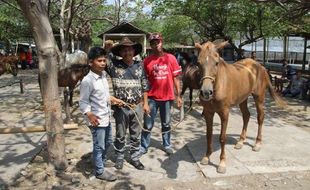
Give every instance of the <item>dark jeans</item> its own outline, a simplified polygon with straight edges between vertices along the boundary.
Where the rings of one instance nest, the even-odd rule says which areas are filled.
[[[143,114],[142,107],[141,103],[136,106],[135,111],[135,112],[132,110],[126,107],[121,107],[113,106],[114,113],[113,115],[115,119],[116,125],[116,135],[114,143],[114,147],[116,152],[117,158],[118,159],[124,159],[125,146],[126,138],[126,133],[127,129],[129,129],[130,139],[130,148],[131,160],[135,160],[135,161],[139,159],[140,138],[141,130],[138,120],[135,114],[136,113],[141,123]]]
[[[89,126],[90,129],[92,134],[93,142],[93,161],[95,165],[96,176],[97,175],[99,175],[103,173],[104,171],[104,167],[106,159],[106,153],[108,149],[108,148],[112,143],[113,139],[112,138],[112,132],[111,125],[110,125],[106,127],[95,127]]]
[[[21,69],[25,70],[27,67],[27,61],[25,60],[23,61],[21,61]]]
[[[161,124],[162,132],[167,132],[162,134],[163,145],[165,149],[170,148],[171,148],[171,143],[170,141],[171,137],[171,133],[169,130],[171,129],[170,125],[171,117],[171,112],[170,114],[172,103],[173,105],[173,101],[157,101],[153,99],[149,98],[148,103],[149,103],[150,111],[150,116],[146,115],[144,115],[144,128],[150,131],[152,130],[157,113],[157,112],[159,108]],[[142,131],[141,140],[141,147],[140,149],[141,153],[146,153],[150,144],[151,134],[150,132],[146,131]]]
[[[291,94],[292,97],[295,97],[301,93],[301,90],[299,89],[292,89],[288,88],[286,89],[282,92],[283,97],[284,96],[287,96],[285,95]]]

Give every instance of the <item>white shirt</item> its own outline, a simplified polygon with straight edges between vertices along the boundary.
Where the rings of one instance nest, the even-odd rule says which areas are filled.
[[[85,115],[87,112],[91,112],[100,118],[98,127],[105,127],[109,125],[110,121],[110,113],[109,98],[110,98],[108,82],[106,78],[106,72],[104,71],[102,72],[102,76],[100,76],[94,72],[90,71],[83,79],[80,86],[80,99],[79,104],[81,112]],[[89,121],[87,115],[85,118],[87,122],[88,125],[91,125]]]

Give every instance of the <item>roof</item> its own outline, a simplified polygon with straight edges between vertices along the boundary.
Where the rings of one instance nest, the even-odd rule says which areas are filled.
[[[306,40],[310,39],[310,33],[306,32],[301,32],[293,33],[294,32],[290,33],[289,32],[288,36],[298,37],[302,37],[308,39]]]
[[[99,35],[98,36],[98,37],[103,38],[103,35],[106,34],[115,34],[120,33],[137,34],[137,33],[144,34],[148,34],[148,32],[146,32],[139,28],[128,22],[123,22],[118,25],[111,28],[104,32]]]

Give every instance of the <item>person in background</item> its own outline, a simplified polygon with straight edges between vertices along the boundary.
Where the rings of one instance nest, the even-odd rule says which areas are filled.
[[[304,81],[302,89],[302,93],[301,98],[306,100],[310,100],[310,78],[309,78],[305,81]]]
[[[293,97],[295,97],[299,95],[302,91],[304,80],[303,80],[301,75],[301,71],[297,71],[296,75],[293,75],[291,78],[289,85],[282,93],[283,96],[285,96],[289,94]]]
[[[197,65],[198,67],[197,58],[198,60],[197,56],[196,56],[194,51],[192,51],[190,57],[190,61],[192,65]]]
[[[22,48],[19,55],[19,59],[21,64],[21,67],[24,71],[27,67],[27,57],[26,50],[23,48]]]
[[[31,70],[33,67],[33,61],[32,50],[30,46],[29,48],[26,55],[27,63],[27,64]]]
[[[256,60],[256,52],[252,51],[251,54],[251,59]]]
[[[150,84],[150,89],[148,92],[148,102],[150,109],[150,114],[144,114],[144,128],[147,129],[142,131],[141,142],[140,155],[145,154],[148,150],[150,143],[151,133],[157,113],[159,108],[162,132],[162,136],[164,151],[169,155],[173,154],[173,151],[171,143],[171,107],[175,98],[174,90],[175,88],[176,96],[177,106],[181,108],[182,102],[180,87],[180,81],[178,77],[181,73],[181,68],[178,63],[174,55],[164,52],[163,47],[163,41],[162,37],[160,33],[152,33],[149,37],[150,45],[153,51],[153,54],[144,59],[144,67],[148,80]]]
[[[244,54],[245,54],[245,50],[243,49],[241,49],[239,54],[237,56],[237,61],[241,60],[246,58]]]

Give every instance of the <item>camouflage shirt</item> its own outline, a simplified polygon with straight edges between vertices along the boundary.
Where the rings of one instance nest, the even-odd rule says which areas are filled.
[[[148,81],[145,74],[142,62],[134,61],[133,65],[128,65],[121,60],[115,60],[115,59],[108,65],[107,70],[108,74],[111,76],[113,87],[114,96],[126,102],[127,103],[136,104],[140,102],[142,100],[143,96],[143,92],[145,92],[149,90],[149,86]]]

